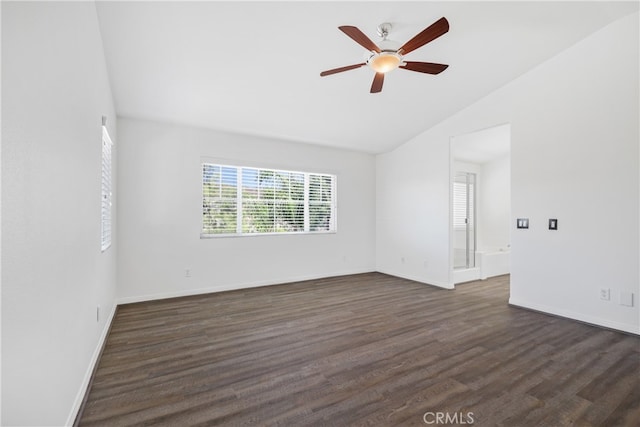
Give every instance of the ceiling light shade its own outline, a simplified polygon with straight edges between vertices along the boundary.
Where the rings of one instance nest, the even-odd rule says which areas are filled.
[[[402,62],[402,57],[396,52],[381,51],[383,52],[373,54],[368,60],[367,63],[372,69],[378,73],[385,73],[393,70],[397,68]]]

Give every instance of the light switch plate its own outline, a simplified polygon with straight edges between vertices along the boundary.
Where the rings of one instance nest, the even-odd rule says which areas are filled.
[[[517,218],[517,228],[520,229],[528,229],[529,227],[529,219],[527,218]]]
[[[634,294],[631,292],[620,291],[620,305],[631,307],[635,306],[634,305]]]

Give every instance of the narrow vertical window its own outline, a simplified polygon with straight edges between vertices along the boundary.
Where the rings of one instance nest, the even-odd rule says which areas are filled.
[[[334,229],[334,217],[333,213],[334,199],[334,180],[332,176],[326,175],[309,174],[309,195],[308,193],[309,229],[311,232],[330,231]]]
[[[101,176],[101,250],[104,251],[110,247],[112,239],[112,142],[104,125],[102,128],[102,157]]]

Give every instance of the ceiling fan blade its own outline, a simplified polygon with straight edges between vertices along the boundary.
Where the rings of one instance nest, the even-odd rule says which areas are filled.
[[[348,36],[366,49],[370,51],[374,51],[378,53],[381,52],[380,48],[355,26],[341,26],[337,27]]]
[[[446,18],[442,17],[403,45],[399,50],[403,56],[414,50],[419,48],[448,32],[449,28],[449,24]]]
[[[405,64],[407,65],[402,65],[398,68],[424,73],[431,74],[438,74],[445,70],[449,66],[445,64],[432,63],[422,62],[416,62],[406,61]]]
[[[333,69],[324,71],[320,73],[320,76],[325,76],[334,74],[362,67],[363,66],[367,64],[365,63],[359,63],[361,64],[356,64],[338,68]]]
[[[370,93],[377,93],[381,92],[384,80],[384,73],[376,73],[376,74],[372,83]]]

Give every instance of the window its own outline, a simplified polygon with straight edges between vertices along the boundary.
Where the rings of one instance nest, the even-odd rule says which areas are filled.
[[[454,229],[459,230],[465,229],[469,223],[472,227],[475,223],[474,215],[475,215],[474,199],[475,189],[475,174],[463,172],[456,176],[453,185],[453,225]]]
[[[110,247],[112,234],[112,142],[104,125],[102,128],[102,161],[101,184],[101,250],[104,251]]]
[[[202,163],[202,190],[203,194],[202,229],[202,236],[227,235],[250,235],[270,233],[295,233],[336,232],[336,216],[335,192],[336,177],[332,175],[246,167],[241,167]]]
[[[465,229],[467,220],[467,187],[465,183],[454,182],[454,188],[453,192],[454,196],[453,203],[453,223],[454,229]]]

